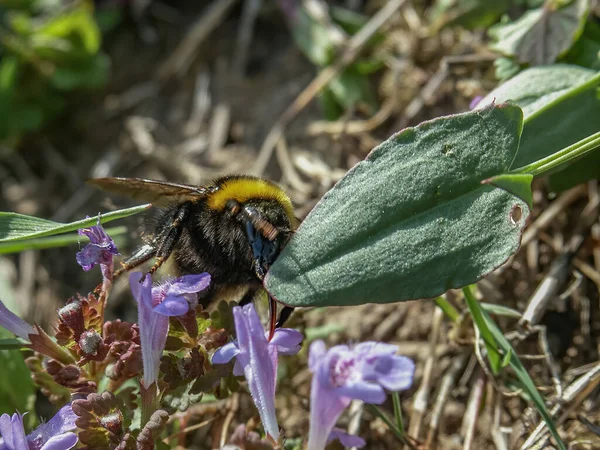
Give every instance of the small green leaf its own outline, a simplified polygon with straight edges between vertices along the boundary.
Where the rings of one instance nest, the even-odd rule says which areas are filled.
[[[504,104],[457,115],[435,119],[396,134],[376,148],[329,191],[306,218],[271,268],[265,280],[266,287],[277,300],[293,306],[326,306],[392,302],[437,296],[449,289],[471,284],[503,263],[517,249],[528,212],[527,204],[505,191],[481,184],[481,180],[506,173],[517,151],[522,124],[522,111],[514,105]],[[516,221],[511,223],[511,212],[520,207],[524,214]]]
[[[502,305],[489,303],[484,303],[480,303],[483,310],[490,314],[518,319],[522,317],[522,314],[516,310]]]
[[[563,64],[527,69],[488,94],[478,105],[484,106],[495,100],[501,102],[512,100],[524,109],[524,127],[519,150],[510,168],[515,169],[533,163],[600,131],[600,100],[597,95],[597,91],[600,86],[600,72]],[[561,171],[550,176],[550,186],[555,191],[564,190],[583,182],[600,176],[600,152],[597,151],[583,157]]]
[[[528,11],[520,18],[514,22],[496,25],[490,29],[489,34],[496,42],[490,47],[504,55],[514,57],[518,62],[533,65],[542,65],[554,63],[562,54],[566,53],[581,34],[583,30],[589,6],[589,0],[575,0],[570,4],[559,9],[547,2],[540,8]]]
[[[533,196],[531,188],[531,183],[533,179],[533,175],[527,174],[502,174],[483,181],[481,183],[491,184],[507,191],[520,198],[521,200],[525,201],[531,209],[533,201]]]
[[[99,219],[103,223],[137,214],[146,210],[151,207],[151,204],[146,204],[125,209],[102,214],[85,219],[65,224],[43,219],[11,212],[0,212],[0,242],[7,242],[16,241],[54,235],[68,232],[95,225]]]

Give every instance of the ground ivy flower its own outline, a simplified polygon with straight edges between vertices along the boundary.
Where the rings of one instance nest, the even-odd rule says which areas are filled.
[[[334,428],[329,435],[327,440],[327,444],[334,441],[334,440],[338,440],[344,447],[351,448],[353,447],[360,448],[364,447],[366,445],[366,441],[359,436],[353,435],[346,432],[340,428]]]
[[[29,341],[29,334],[37,334],[33,327],[8,309],[0,299],[0,326],[11,332],[22,339]]]
[[[194,275],[187,275],[177,278],[167,280],[153,288],[150,274],[143,275],[139,272],[135,272],[130,275],[130,284],[133,295],[138,304],[140,340],[142,350],[143,368],[143,383],[146,388],[158,380],[158,376],[160,361],[166,342],[169,326],[169,316],[181,316],[189,311],[189,302],[196,303],[196,293],[208,288],[210,281],[210,275],[206,273]]]
[[[72,448],[76,445],[78,440],[77,435],[72,431],[76,429],[75,421],[77,417],[72,410],[71,405],[66,405],[49,421],[41,425],[28,435],[25,435],[23,423],[23,416],[18,413],[12,415],[4,414],[0,417],[0,450],[67,450]]]
[[[308,450],[323,450],[340,415],[353,399],[361,400],[367,403],[380,404],[386,400],[386,390],[393,391],[405,390],[411,386],[415,367],[414,362],[408,358],[396,355],[398,346],[375,342],[365,342],[352,347],[339,345],[326,350],[324,342],[319,340],[311,345],[309,355],[309,368],[313,374],[311,389],[311,406]]]
[[[267,340],[268,334],[264,329],[253,305],[249,304],[243,307],[234,307],[233,311],[237,340],[222,347],[215,352],[212,359],[212,364],[224,364],[236,357],[233,373],[237,376],[244,375],[248,383],[249,389],[260,416],[265,432],[277,441],[279,437],[279,431],[275,409],[275,395],[278,355],[293,355],[299,351],[302,340],[302,334],[296,330],[284,328],[276,329],[271,341]]]
[[[91,270],[95,265],[99,264],[104,278],[112,281],[113,263],[113,256],[119,254],[116,245],[110,236],[106,233],[98,219],[97,225],[90,227],[77,230],[80,235],[89,237],[90,242],[84,246],[82,250],[76,254],[76,260],[85,272]]]

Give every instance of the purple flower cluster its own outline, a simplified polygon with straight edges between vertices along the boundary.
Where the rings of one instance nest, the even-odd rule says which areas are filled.
[[[76,259],[78,263],[85,271],[89,271],[96,265],[113,266],[113,255],[120,255],[114,242],[105,231],[98,220],[98,225],[78,230],[79,235],[88,237],[90,241],[81,251],[76,254]]]
[[[0,417],[0,450],[68,450],[74,447],[78,441],[77,435],[72,431],[76,429],[75,421],[77,417],[74,413],[70,405],[66,405],[49,421],[41,425],[28,435],[25,435],[22,415],[18,413],[12,415],[4,414]]]
[[[313,374],[311,389],[311,408],[308,450],[322,450],[328,441],[338,419],[345,408],[355,399],[374,404],[382,404],[386,398],[386,390],[397,391],[407,389],[411,386],[414,373],[414,362],[408,358],[396,355],[398,346],[375,342],[365,342],[352,347],[341,345],[335,346],[327,350],[323,341],[314,341],[310,347],[309,360],[309,368]]]
[[[143,369],[140,391],[142,398],[142,426],[156,427],[157,419],[153,414],[159,406],[163,391],[158,389],[160,365],[169,331],[169,317],[186,316],[197,307],[197,294],[209,287],[212,278],[206,273],[171,278],[153,286],[150,274],[132,273],[129,278],[131,290],[138,307],[139,340],[137,346],[137,370],[133,369],[134,356],[119,333],[110,332],[114,327],[98,325],[98,314],[104,310],[99,306],[106,298],[112,282],[113,256],[118,254],[115,244],[99,224],[79,231],[91,241],[77,255],[77,261],[86,272],[96,265],[101,265],[104,297],[81,298],[67,312],[57,335],[59,343],[74,339],[84,335],[91,342],[106,340],[104,356],[89,360],[103,362],[110,351],[114,361],[121,361],[125,371],[125,361],[132,362],[129,373],[140,374],[139,345]],[[415,366],[413,361],[397,354],[398,346],[375,342],[365,342],[354,346],[338,345],[326,350],[324,341],[314,341],[309,350],[309,369],[313,374],[310,403],[310,425],[307,450],[323,450],[331,440],[338,440],[346,447],[362,447],[366,442],[358,436],[352,436],[335,427],[337,420],[353,399],[373,404],[381,404],[387,399],[387,391],[399,391],[411,387]],[[281,439],[275,408],[278,360],[280,355],[294,355],[300,351],[303,337],[299,331],[287,328],[276,329],[270,339],[253,305],[233,307],[236,340],[216,349],[211,359],[214,365],[226,364],[234,359],[233,375],[245,377],[250,393],[259,413],[267,437],[263,440],[244,431],[242,441],[252,439],[267,447]],[[23,426],[23,415],[0,415],[0,450],[67,450],[77,445],[78,439],[74,432],[76,415],[68,404],[48,422],[26,436]],[[13,313],[0,301],[0,325],[24,340],[32,341],[33,349],[70,367],[77,361],[39,328],[32,327]],[[192,370],[191,380],[204,370],[198,349],[194,348],[188,360],[183,360],[177,370]],[[84,380],[77,380],[77,387],[87,386]],[[61,368],[54,363],[54,374]],[[227,333],[217,329],[208,333]],[[96,403],[90,402],[89,408],[93,409]],[[222,344],[220,340],[212,349]]]

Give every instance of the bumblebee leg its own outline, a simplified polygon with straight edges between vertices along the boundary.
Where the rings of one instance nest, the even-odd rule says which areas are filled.
[[[182,203],[174,212],[170,218],[165,218],[164,221],[172,220],[159,230],[153,241],[154,245],[156,246],[155,257],[155,261],[153,265],[147,273],[148,274],[152,274],[157,271],[172,253],[181,235],[184,221],[187,217],[189,213],[189,203]]]
[[[156,255],[156,246],[149,244],[142,247],[126,260],[121,263],[121,267],[115,272],[113,277],[116,278],[123,273],[131,270],[147,261]]]
[[[295,308],[287,306],[284,306],[279,315],[279,317],[275,325],[275,328],[281,328],[289,318],[293,312]]]

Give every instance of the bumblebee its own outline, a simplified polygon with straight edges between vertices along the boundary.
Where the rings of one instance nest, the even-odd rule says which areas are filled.
[[[214,299],[225,295],[232,290],[242,292],[240,306],[249,303],[261,289],[264,276],[289,239],[297,223],[289,196],[275,184],[262,178],[235,175],[220,178],[207,186],[196,186],[136,178],[101,178],[88,180],[89,183],[107,192],[125,195],[137,200],[151,203],[160,209],[154,228],[146,231],[146,243],[128,259],[121,263],[122,267],[114,276],[133,269],[153,258],[155,262],[148,272],[152,274],[168,259],[174,263],[176,274],[181,275],[208,272],[212,280],[210,288],[200,294],[199,302],[205,307]],[[269,295],[271,322],[271,333],[288,319],[294,308],[285,306],[276,322],[276,301]]]

